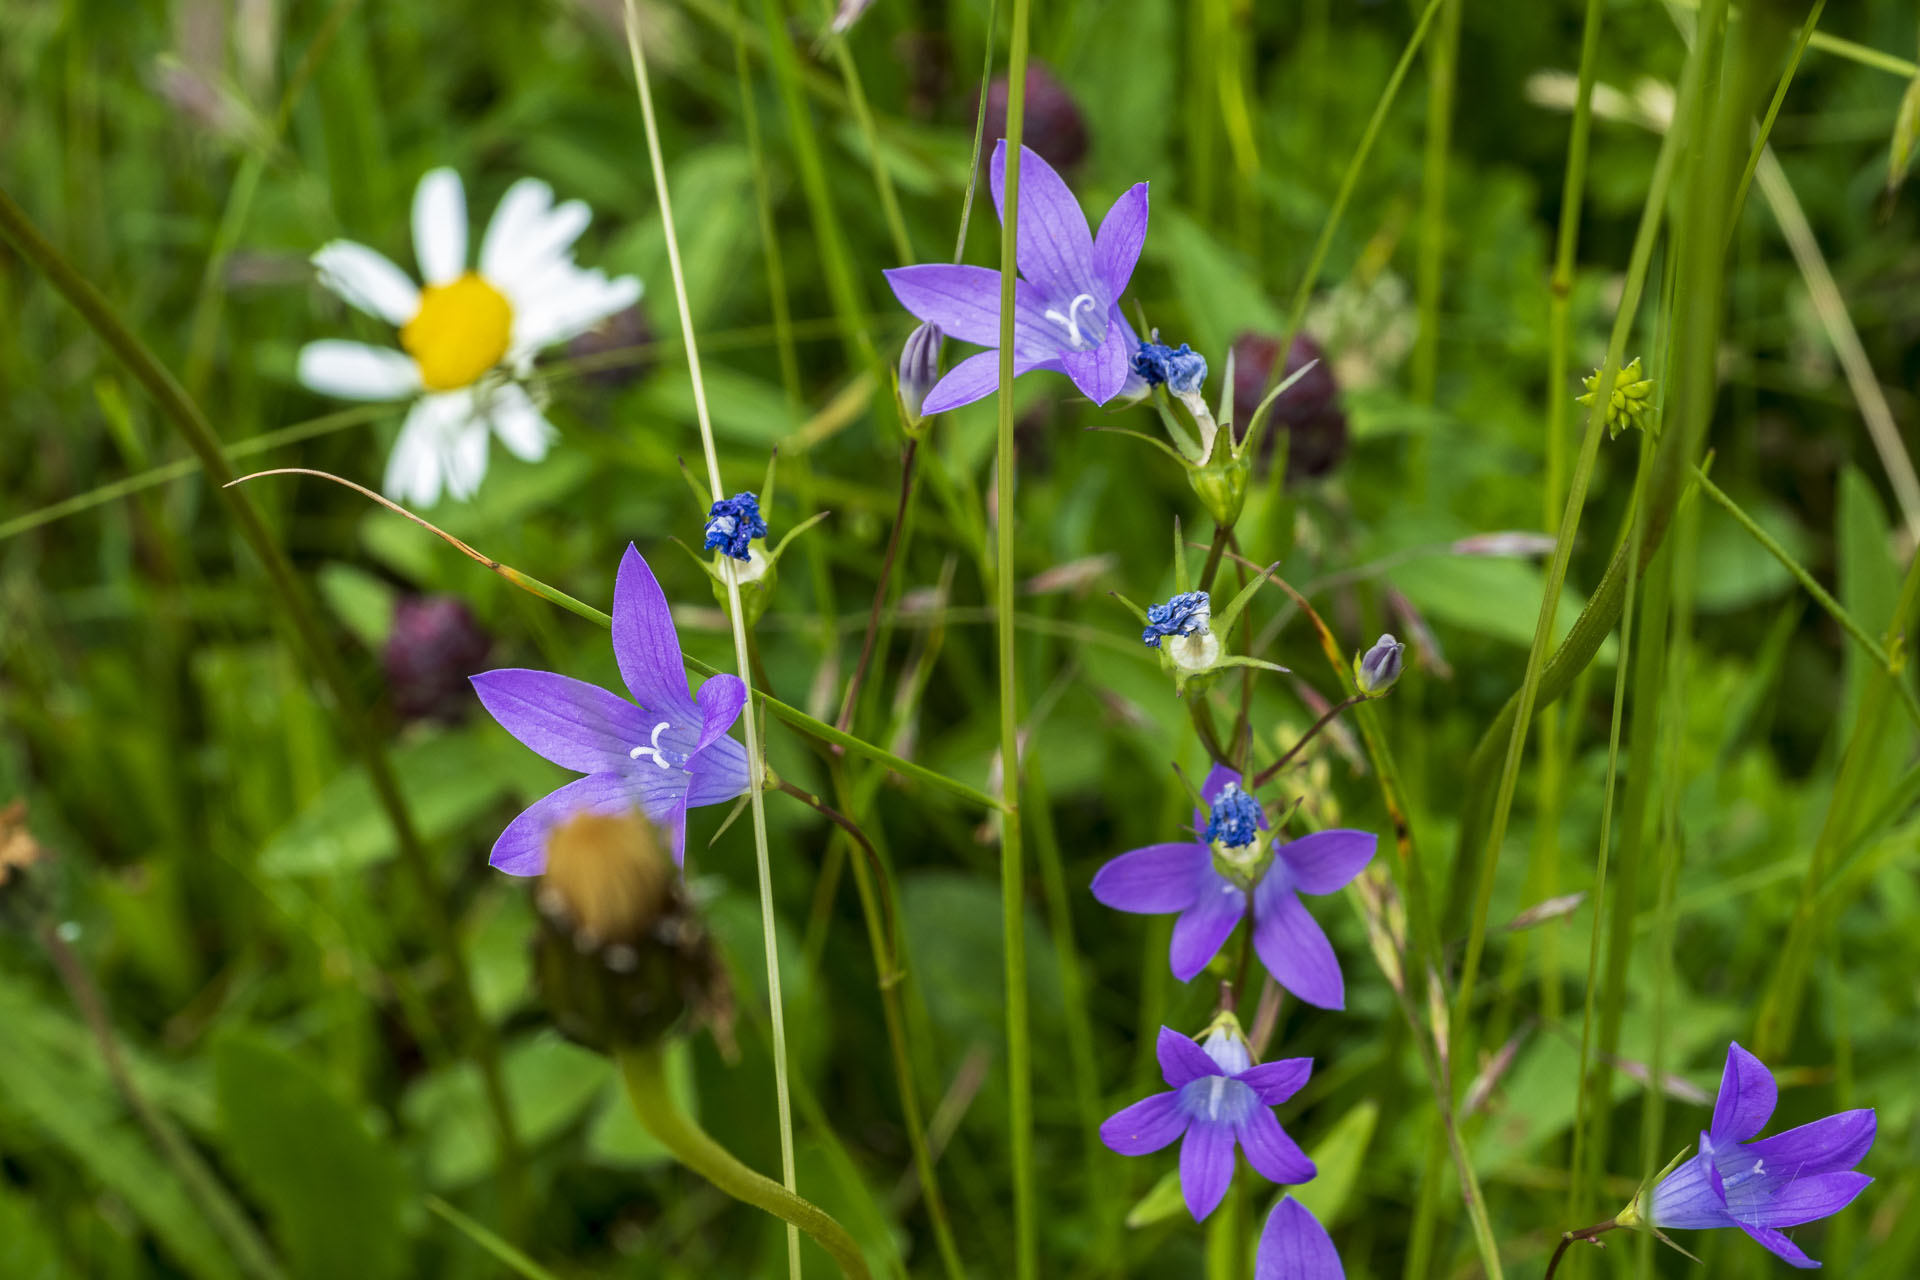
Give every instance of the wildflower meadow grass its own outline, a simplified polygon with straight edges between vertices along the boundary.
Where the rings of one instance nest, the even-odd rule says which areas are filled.
[[[382,1280],[501,1277],[1339,1280],[1920,1274],[1920,717],[1908,633],[1920,602],[1920,215],[1904,183],[1920,128],[1920,26],[1902,0],[553,0],[474,6],[423,0],[3,0],[0,36],[0,1280]]]

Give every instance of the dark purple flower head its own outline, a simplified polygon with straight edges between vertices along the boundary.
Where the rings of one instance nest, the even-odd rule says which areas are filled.
[[[569,340],[566,347],[566,359],[586,364],[580,378],[588,384],[610,391],[617,391],[636,383],[647,374],[653,363],[649,350],[656,339],[641,304],[635,303]]]
[[[1270,845],[1257,837],[1235,846],[1220,839],[1151,845],[1122,854],[1102,867],[1091,884],[1097,900],[1118,910],[1141,914],[1178,913],[1169,956],[1173,974],[1184,983],[1199,974],[1219,951],[1242,918],[1252,912],[1254,949],[1274,980],[1309,1004],[1328,1009],[1344,1008],[1344,986],[1339,964],[1328,938],[1300,900],[1300,895],[1333,893],[1353,879],[1373,857],[1378,839],[1370,832],[1336,829]],[[1238,774],[1216,765],[1201,792],[1215,817],[1232,810],[1232,823],[1219,823],[1195,810],[1194,832],[1242,835],[1249,803],[1262,831],[1269,825]]]
[[[1303,333],[1291,341],[1278,382],[1306,370],[1303,376],[1273,403],[1273,428],[1262,443],[1261,466],[1267,465],[1277,440],[1286,441],[1288,483],[1320,477],[1335,469],[1348,452],[1348,424],[1341,406],[1339,383],[1319,344]],[[1244,435],[1246,424],[1265,393],[1281,345],[1278,336],[1247,331],[1233,341],[1235,380],[1236,434]]]
[[[494,670],[471,678],[484,707],[517,739],[551,762],[586,775],[536,801],[507,827],[492,849],[490,864],[511,875],[542,874],[547,837],[554,827],[582,811],[614,816],[638,808],[670,834],[675,860],[684,861],[686,810],[726,802],[746,792],[751,779],[745,750],[728,733],[746,699],[745,685],[734,675],[714,675],[690,697],[681,649],[667,600],[644,559],[630,544],[618,570],[612,616],[612,641],[617,665],[633,701],[584,682],[553,673],[521,669]]]
[[[492,641],[459,598],[441,595],[408,595],[396,600],[392,624],[382,655],[387,682],[397,714],[405,721],[427,719],[454,724],[471,708],[466,696],[468,678],[484,666]]]
[[[1804,1269],[1820,1267],[1779,1230],[1830,1216],[1848,1205],[1873,1179],[1853,1170],[1871,1148],[1876,1132],[1876,1114],[1871,1108],[1842,1112],[1765,1139],[1753,1141],[1772,1115],[1778,1090],[1768,1068],[1737,1043],[1730,1045],[1710,1128],[1701,1134],[1698,1153],[1664,1179],[1620,1218],[1624,1226],[1637,1216],[1659,1228],[1694,1229],[1737,1227],[1789,1264]]]
[[[1148,218],[1148,184],[1137,184],[1117,199],[1094,236],[1078,203],[1058,174],[1030,148],[1022,147],[1017,255],[1020,278],[1015,281],[1014,374],[1040,369],[1064,373],[1095,403],[1104,404],[1137,379],[1129,363],[1140,344],[1119,310],[1119,299],[1129,282],[1144,241]],[[980,400],[997,390],[1001,279],[998,270],[960,265],[926,264],[891,269],[884,274],[903,307],[923,321],[940,327],[949,337],[989,348],[958,363],[928,394],[921,411],[929,416]],[[995,147],[989,168],[994,201],[1004,220],[1005,141]]]
[[[1239,1025],[1229,1013],[1213,1026],[1203,1046],[1170,1028],[1161,1027],[1156,1047],[1163,1078],[1172,1091],[1153,1095],[1116,1113],[1100,1126],[1101,1141],[1121,1155],[1148,1155],[1181,1138],[1180,1175],[1184,1198],[1195,1221],[1205,1219],[1222,1200],[1234,1173],[1236,1143],[1257,1171],[1278,1184],[1301,1184],[1316,1177],[1316,1167],[1279,1125],[1271,1110],[1303,1088],[1311,1073],[1312,1059],[1290,1059],[1255,1065]]]
[[[753,539],[765,539],[770,529],[762,516],[757,495],[749,491],[744,491],[729,498],[722,498],[712,504],[709,519],[704,528],[705,550],[720,550],[735,560],[746,561],[751,559],[750,544]]]
[[[1344,1280],[1344,1270],[1330,1237],[1325,1228],[1306,1207],[1289,1195],[1282,1198],[1270,1215],[1261,1235],[1256,1255],[1254,1280]]]
[[[1025,92],[1023,141],[1056,169],[1071,170],[1083,159],[1089,146],[1085,117],[1067,87],[1043,64],[1036,61],[1028,64]],[[1008,120],[1009,83],[1005,74],[992,80],[987,90],[984,137],[1004,137]],[[967,113],[970,124],[979,106],[977,92],[974,96],[974,110]]]

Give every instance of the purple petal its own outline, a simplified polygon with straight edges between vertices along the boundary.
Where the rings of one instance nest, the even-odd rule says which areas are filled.
[[[1261,1103],[1267,1106],[1275,1106],[1283,1103],[1304,1087],[1312,1072],[1313,1060],[1309,1058],[1295,1058],[1259,1064],[1239,1074],[1236,1078],[1253,1088]]]
[[[1170,957],[1172,972],[1182,982],[1191,981],[1212,960],[1245,913],[1247,904],[1244,892],[1209,867],[1201,879],[1201,886],[1195,902],[1176,921],[1171,940]]]
[[[1877,1129],[1876,1113],[1871,1109],[1859,1109],[1836,1114],[1749,1144],[1743,1153],[1764,1161],[1767,1168],[1796,1176],[1806,1176],[1851,1169],[1863,1159],[1873,1144]]]
[[[618,771],[627,764],[631,747],[647,742],[653,722],[626,700],[595,685],[553,673],[526,669],[499,669],[470,677],[477,696],[490,714],[516,739],[555,764],[582,774]]]
[[[729,730],[738,717],[747,697],[747,689],[740,677],[722,673],[703,682],[696,694],[696,700],[701,712],[701,730],[693,755],[698,755]]]
[[[1179,1105],[1178,1094],[1169,1092],[1151,1096],[1118,1112],[1100,1126],[1100,1137],[1109,1148],[1122,1155],[1135,1156],[1147,1154],[1163,1149],[1186,1131],[1188,1120]]]
[[[1747,1141],[1759,1133],[1773,1113],[1777,1099],[1777,1087],[1771,1073],[1758,1058],[1735,1042],[1729,1046],[1721,1084],[1709,1130],[1716,1146]]]
[[[1268,1180],[1283,1185],[1299,1185],[1310,1181],[1318,1174],[1315,1164],[1285,1132],[1269,1108],[1262,1106],[1256,1108],[1236,1126],[1236,1134],[1250,1164]]]
[[[609,772],[593,774],[564,785],[535,802],[513,820],[495,843],[488,861],[498,870],[516,876],[537,876],[544,871],[546,842],[553,827],[584,811],[616,816],[644,806],[630,775]]]
[[[1654,1188],[1649,1197],[1648,1220],[1658,1227],[1682,1229],[1709,1229],[1730,1225],[1724,1195],[1716,1194],[1708,1176],[1714,1164],[1709,1156],[1696,1155],[1685,1162]]]
[[[1104,404],[1118,394],[1127,381],[1135,348],[1129,346],[1119,328],[1109,325],[1100,345],[1090,349],[1062,351],[1060,357],[1063,369],[1079,389],[1097,405]]]
[[[1377,838],[1374,834],[1358,830],[1334,829],[1311,834],[1278,847],[1276,854],[1287,866],[1294,888],[1300,892],[1319,894],[1332,893],[1344,887],[1366,866],[1376,852]]]
[[[1211,856],[1206,846],[1189,842],[1151,845],[1120,855],[1107,863],[1094,876],[1091,887],[1096,900],[1116,910],[1144,914],[1187,911],[1194,904],[1205,874],[1211,867]]]
[[[617,576],[612,617],[612,642],[620,672],[631,693],[646,711],[692,722],[700,718],[689,693],[681,649],[669,606],[656,578],[636,548],[630,543],[622,559]]]
[[[1847,1171],[1796,1178],[1775,1194],[1750,1217],[1755,1225],[1777,1228],[1795,1226],[1827,1217],[1845,1208],[1874,1180],[1868,1175]]]
[[[1046,296],[1067,300],[1085,291],[1095,280],[1092,236],[1083,210],[1060,176],[1037,154],[1023,145],[1020,171],[1016,260],[1021,274]],[[1006,148],[1004,139],[996,146],[988,168],[993,200],[1004,224]],[[1102,298],[1095,300],[1104,306],[1113,299]]]
[[[1228,1189],[1235,1167],[1235,1141],[1233,1129],[1228,1125],[1206,1121],[1193,1121],[1187,1128],[1180,1155],[1180,1172],[1183,1194],[1190,1213],[1196,1221],[1204,1220],[1218,1205]]]
[[[690,763],[686,800],[688,807],[698,807],[728,802],[746,793],[752,783],[744,746],[731,737],[720,737],[700,752],[696,760]]]
[[[1261,1235],[1256,1256],[1254,1280],[1344,1280],[1344,1270],[1328,1232],[1307,1208],[1291,1196],[1285,1196],[1271,1213]]]
[[[1748,1235],[1784,1261],[1799,1269],[1818,1269],[1822,1263],[1810,1258],[1782,1233],[1771,1228],[1745,1224],[1739,1224]]]
[[[686,845],[686,817],[688,809],[688,794],[683,789],[664,812],[655,818],[656,823],[667,833],[675,865],[684,869]]]
[[[1095,270],[1108,288],[1110,298],[1117,301],[1127,287],[1143,246],[1148,224],[1148,184],[1143,182],[1128,189],[1111,207],[1102,222],[1095,239],[1093,253]]]
[[[1000,343],[1000,271],[965,265],[927,264],[890,269],[883,273],[900,304],[920,320],[937,325],[951,338],[992,348]]]
[[[1269,873],[1256,889],[1254,909],[1254,947],[1261,960],[1274,979],[1305,1002],[1327,1010],[1344,1008],[1343,980],[1337,959],[1326,935],[1295,894],[1280,878]]]
[[[1176,1090],[1196,1079],[1224,1074],[1222,1070],[1197,1042],[1188,1036],[1166,1027],[1161,1027],[1156,1043],[1156,1053],[1165,1083]]]
[[[931,390],[923,403],[922,412],[927,415],[949,411],[985,398],[997,392],[999,377],[999,354],[997,350],[988,350],[969,357],[955,365]],[[1035,369],[1057,368],[1057,360],[1053,353],[1043,359],[1027,359],[1016,349],[1014,368],[1016,378]]]

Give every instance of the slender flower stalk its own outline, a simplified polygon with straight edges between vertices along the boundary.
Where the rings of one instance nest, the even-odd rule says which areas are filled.
[[[1022,155],[1031,0],[1014,0],[1008,70],[1008,119],[1005,156],[998,314],[998,410],[996,459],[995,582],[1001,774],[1002,898],[1012,1180],[1015,1205],[1015,1273],[1018,1280],[1036,1280],[1038,1261],[1024,908],[1016,661],[1014,535],[1017,501],[1015,455],[1013,381],[1019,372],[1015,347],[1021,187],[1025,162],[1011,162]]]
[[[755,846],[768,981],[771,1033],[782,1158],[783,1187],[791,1195],[797,1184],[786,1040],[764,802],[765,767],[756,716],[743,717],[749,772],[748,794]],[[635,1],[625,0],[625,27],[643,118],[649,158],[659,203],[711,493],[717,495],[724,491],[679,248]],[[726,584],[737,671],[745,693],[751,694],[751,671],[747,631],[738,575],[727,574]],[[788,1257],[791,1280],[800,1280],[799,1229],[789,1217]]]

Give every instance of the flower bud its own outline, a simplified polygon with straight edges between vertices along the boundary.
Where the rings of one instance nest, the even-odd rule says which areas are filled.
[[[705,927],[695,915],[657,829],[637,812],[616,816],[582,812],[556,827],[547,841],[545,870],[534,893],[542,924],[536,943],[536,971],[544,999],[558,1029],[571,1040],[605,1051],[658,1041],[688,1013],[723,1032],[731,1016],[731,993]]]
[[[939,365],[944,335],[939,326],[924,322],[909,335],[903,347],[899,367],[899,392],[902,405],[909,419],[916,423],[920,420],[924,398],[940,377]]]
[[[470,710],[471,694],[468,678],[484,669],[492,641],[456,596],[402,596],[395,605],[391,629],[382,655],[387,682],[397,714],[405,721],[430,720],[449,724],[457,722]]]
[[[1383,634],[1369,650],[1355,659],[1354,678],[1360,692],[1370,696],[1386,692],[1398,680],[1403,668],[1404,644],[1398,641],[1390,634]]]
[[[712,504],[709,519],[705,526],[705,549],[719,551],[737,561],[747,562],[751,560],[750,541],[767,537],[769,529],[761,514],[757,494],[744,490],[730,498],[719,499]]]
[[[1208,370],[1206,359],[1183,342],[1177,349],[1155,341],[1144,341],[1132,358],[1131,366],[1150,386],[1165,384],[1172,393],[1182,395],[1196,394],[1202,389]]]
[[[1617,372],[1607,404],[1605,419],[1610,439],[1617,438],[1621,431],[1632,426],[1651,431],[1657,430],[1657,408],[1654,401],[1655,383],[1645,378],[1641,360],[1638,356]],[[1603,370],[1596,371],[1582,380],[1587,392],[1576,397],[1576,403],[1589,408],[1595,403]]]
[[[1084,158],[1089,146],[1085,117],[1071,94],[1043,63],[1029,62],[1026,75],[1023,142],[1057,170],[1068,170]],[[1009,89],[1008,77],[1002,76],[991,81],[986,97],[984,137],[989,142],[1006,137]],[[990,153],[990,145],[982,150]]]

